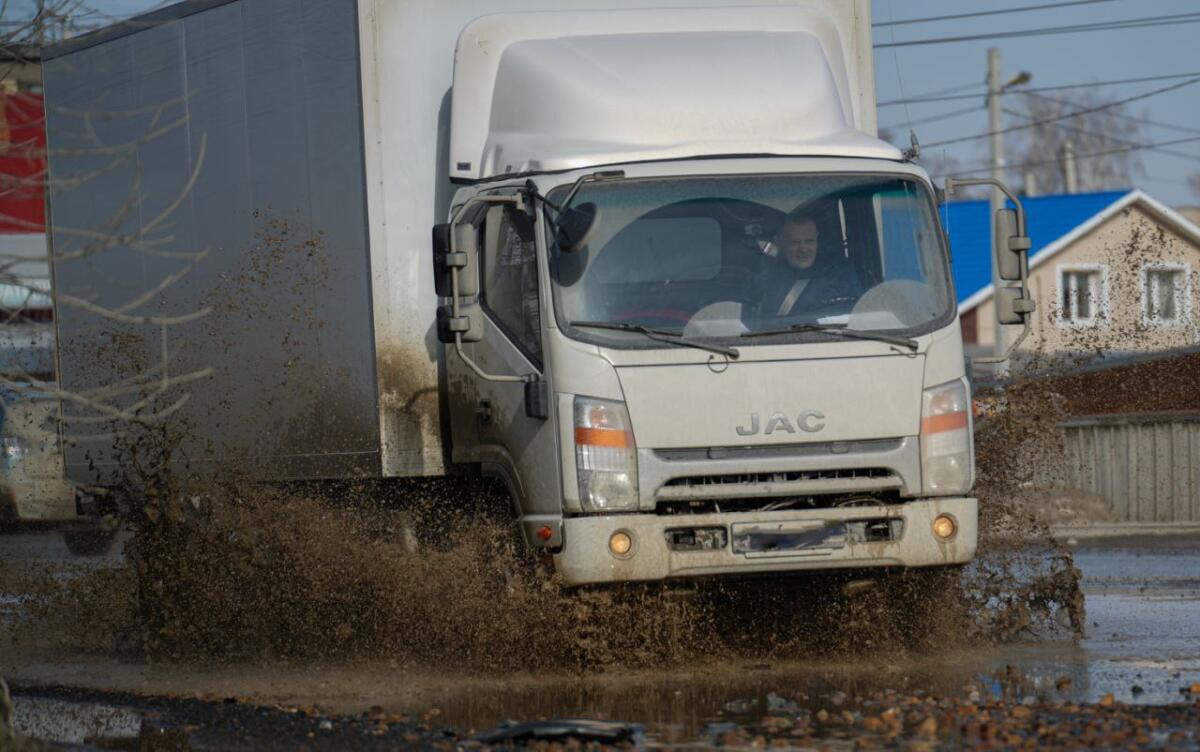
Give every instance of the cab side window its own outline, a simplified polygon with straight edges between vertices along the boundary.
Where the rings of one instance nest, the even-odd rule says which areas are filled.
[[[484,306],[506,334],[513,340],[540,366],[542,356],[539,287],[534,225],[532,218],[515,208],[506,206],[494,209],[488,214],[484,229],[485,241],[484,245],[482,298]]]

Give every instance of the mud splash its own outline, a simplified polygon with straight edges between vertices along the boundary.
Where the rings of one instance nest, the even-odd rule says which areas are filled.
[[[631,586],[573,591],[554,578],[544,562],[530,561],[516,537],[507,498],[492,485],[466,479],[273,486],[249,481],[262,475],[256,468],[188,461],[193,433],[186,419],[124,430],[119,446],[123,478],[120,508],[134,535],[121,568],[44,581],[34,592],[34,629],[75,647],[180,662],[284,658],[330,660],[381,658],[401,666],[495,672],[660,666],[743,657],[760,660],[847,656],[881,648],[906,652],[1083,630],[1082,597],[1070,553],[1053,543],[1038,508],[1039,469],[1061,449],[1060,401],[1042,380],[1011,384],[995,398],[992,414],[977,424],[983,539],[978,562],[964,570],[882,573],[870,589],[847,598],[845,576],[740,580],[691,587]],[[220,316],[246,313],[266,275],[292,266],[304,289],[320,283],[308,268],[322,247],[318,239],[292,243],[288,227],[270,222],[250,267],[212,301]],[[288,311],[298,329],[321,328],[301,311]],[[288,433],[314,430],[297,422]],[[358,429],[339,425],[334,435]]]
[[[34,630],[71,647],[167,662],[237,661],[274,658],[312,660],[384,659],[400,667],[494,672],[579,671],[618,667],[676,666],[697,661],[839,658],[881,649],[899,653],[1083,632],[1084,611],[1079,574],[1068,550],[1053,541],[1041,510],[1062,445],[1063,400],[1045,379],[1012,382],[986,399],[986,415],[977,423],[982,539],[977,562],[963,569],[882,574],[866,592],[845,596],[846,576],[719,581],[691,588],[632,586],[577,590],[562,585],[545,562],[531,560],[517,539],[508,501],[501,488],[473,479],[283,485],[242,482],[226,467],[221,480],[171,474],[180,426],[155,428],[129,443],[127,523],[135,530],[121,566],[29,585]]]
[[[685,590],[656,586],[567,589],[544,562],[529,560],[518,540],[503,490],[475,479],[282,486],[169,475],[166,453],[179,444],[166,429],[127,447],[141,456],[128,464],[146,474],[128,480],[140,492],[128,515],[135,532],[121,567],[31,585],[35,629],[71,647],[167,662],[202,662],[276,658],[312,660],[384,659],[399,667],[493,672],[580,671],[620,667],[675,666],[698,661],[840,658],[882,648],[899,653],[1067,633],[1081,636],[1084,622],[1079,576],[1068,551],[1053,541],[1039,511],[1047,457],[1060,450],[1061,398],[1042,381],[1009,385],[977,428],[982,534],[978,561],[965,569],[884,574],[866,591],[847,598],[842,576],[716,582]]]
[[[153,502],[154,513],[141,517],[121,569],[94,572],[36,587],[38,632],[49,631],[76,648],[106,650],[122,647],[159,661],[243,660],[249,658],[341,659],[381,656],[399,664],[505,670],[584,666],[621,654],[633,661],[659,661],[690,640],[689,606],[663,602],[647,589],[572,594],[526,558],[514,543],[504,499],[490,486],[478,483],[405,483],[399,505],[388,498],[397,491],[366,483],[289,489],[243,484],[187,490]],[[676,636],[674,640],[646,639],[647,634]]]
[[[1080,574],[1069,548],[1054,538],[1047,513],[1063,467],[1062,403],[1057,394],[1040,382],[1026,382],[1006,389],[1006,409],[981,421],[976,433],[978,480],[975,491],[980,507],[980,538],[976,561],[963,574],[959,587],[972,615],[971,624],[980,636],[997,642],[1065,634],[1078,639],[1084,636],[1086,614]]]
[[[515,545],[505,499],[497,488],[479,483],[408,483],[403,504],[374,484],[283,489],[252,485],[221,487],[217,492],[180,494],[167,512],[142,519],[121,568],[90,573],[39,590],[38,626],[73,647],[176,663],[280,658],[330,660],[379,657],[398,666],[493,672],[593,670],[599,668],[665,666],[740,658],[761,660],[848,656],[875,649],[918,652],[959,642],[1008,639],[1061,626],[1056,613],[1082,606],[1068,595],[1078,582],[1068,557],[1045,565],[1043,549],[1030,550],[1018,524],[1007,538],[997,534],[1015,517],[994,514],[980,563],[968,570],[886,574],[870,591],[846,598],[840,577],[724,582],[692,590],[634,586],[586,590],[568,589]]]

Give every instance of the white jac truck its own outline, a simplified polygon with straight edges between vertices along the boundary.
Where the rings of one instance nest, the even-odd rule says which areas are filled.
[[[977,535],[971,401],[937,191],[909,154],[877,139],[869,0],[191,0],[45,50],[45,88],[51,159],[54,268],[61,387],[74,393],[112,395],[128,384],[163,384],[163,394],[127,395],[137,411],[166,406],[187,430],[175,461],[212,469],[225,462],[264,481],[437,476],[462,468],[504,481],[526,543],[549,554],[565,580],[577,584],[844,569],[954,566],[973,559]],[[97,486],[116,476],[115,432],[78,419],[87,403],[65,403],[67,476]],[[1005,226],[1000,265],[1024,277],[1022,220]],[[1008,323],[1021,322],[1027,297],[1019,284],[1002,301]]]

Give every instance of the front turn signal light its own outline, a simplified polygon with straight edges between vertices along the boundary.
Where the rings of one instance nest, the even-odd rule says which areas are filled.
[[[972,422],[969,388],[964,378],[925,390],[923,394],[920,440],[922,463],[922,486],[925,495],[942,496],[968,493],[974,482]]]
[[[624,403],[577,396],[574,405],[574,431],[576,464],[581,505],[588,512],[635,511],[639,504],[636,447],[629,414]]]

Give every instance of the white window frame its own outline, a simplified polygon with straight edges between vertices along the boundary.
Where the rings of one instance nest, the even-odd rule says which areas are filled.
[[[1189,263],[1183,262],[1160,261],[1143,263],[1141,270],[1141,317],[1144,326],[1158,328],[1177,328],[1189,325],[1192,317],[1192,280]],[[1183,282],[1179,292],[1180,298],[1176,302],[1177,318],[1169,320],[1149,316],[1149,283],[1151,271],[1175,271],[1182,272]]]
[[[1055,302],[1056,320],[1059,328],[1074,329],[1092,328],[1108,322],[1109,317],[1109,269],[1106,264],[1094,263],[1072,263],[1056,265],[1055,288]],[[1098,300],[1094,300],[1095,304],[1093,315],[1087,319],[1065,318],[1063,308],[1062,283],[1064,274],[1076,272],[1098,272],[1100,279]]]

